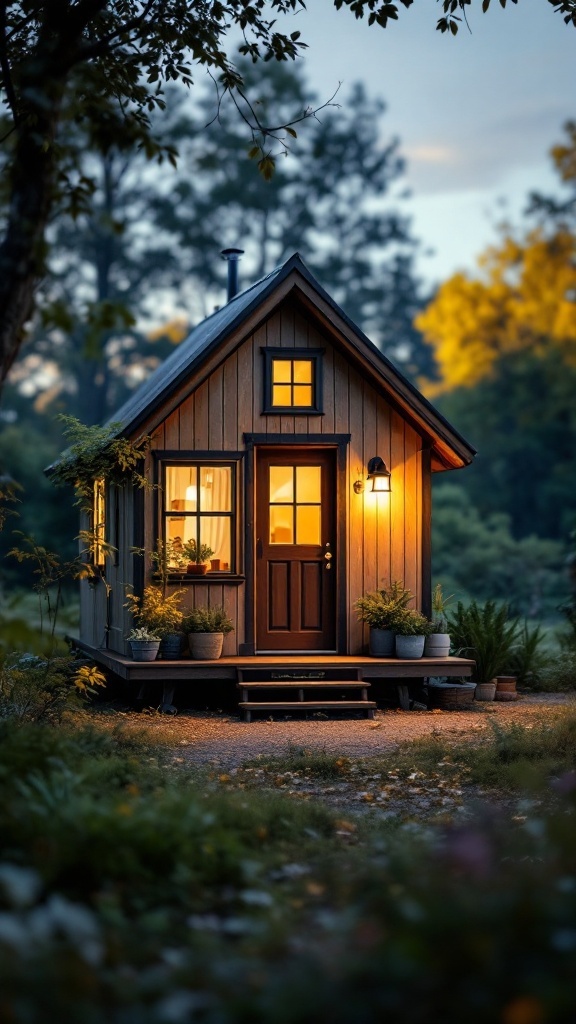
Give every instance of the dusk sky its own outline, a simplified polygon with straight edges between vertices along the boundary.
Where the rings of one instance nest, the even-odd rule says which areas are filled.
[[[398,136],[407,161],[414,232],[436,255],[419,260],[419,272],[429,281],[440,280],[459,268],[472,268],[479,252],[496,238],[493,225],[505,216],[517,218],[531,189],[550,190],[557,184],[548,155],[549,148],[562,138],[562,127],[567,119],[576,117],[576,29],[566,25],[547,0],[522,0],[503,9],[495,0],[484,16],[479,2],[469,17],[472,35],[463,24],[455,39],[434,30],[442,8],[432,0],[416,0],[411,9],[400,8],[400,19],[385,30],[356,21],[347,9],[337,12],[331,4],[310,0],[308,11],[296,17],[308,46],[306,69],[321,98],[327,98],[341,80],[340,98],[345,98],[348,87],[361,78],[372,95],[379,95],[388,104],[383,126],[387,134]]]

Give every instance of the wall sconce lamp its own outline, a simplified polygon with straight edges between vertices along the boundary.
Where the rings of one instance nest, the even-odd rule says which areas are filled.
[[[388,493],[391,489],[390,484],[391,474],[384,462],[380,457],[376,456],[369,460],[367,467],[368,472],[367,477],[367,481],[372,481],[371,491],[377,493]],[[353,483],[353,489],[356,494],[360,494],[364,491],[365,487],[363,480],[359,478]]]
[[[368,473],[367,480],[372,482],[372,492],[382,493],[383,492],[390,492],[390,487],[391,473],[387,468],[384,461],[379,457],[375,455],[368,463]]]

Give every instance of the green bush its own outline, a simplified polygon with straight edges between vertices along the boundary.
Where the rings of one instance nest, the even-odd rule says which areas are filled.
[[[460,600],[455,612],[448,614],[448,630],[451,636],[451,645],[456,654],[473,659],[476,664],[472,677],[473,681],[483,683],[488,681],[509,668],[511,653],[518,639],[519,628],[517,619],[509,620],[507,605],[497,606],[495,602],[489,600],[482,607],[473,600],[467,608]]]
[[[56,1020],[61,1024],[292,1024],[380,1024],[384,1019],[408,1024],[540,1021],[550,1024],[572,1024],[576,902],[574,859],[576,792],[574,761],[576,719],[573,715],[549,729],[497,733],[494,743],[468,748],[469,764],[489,751],[500,772],[555,754],[554,796],[540,807],[527,801],[515,820],[487,811],[432,829],[416,823],[394,831],[306,800],[242,790],[223,792],[226,782],[149,763],[150,740],[95,729],[0,723],[0,1018],[14,1024]],[[304,751],[293,749],[288,756],[290,763],[327,770]],[[453,751],[440,743],[441,760]]]

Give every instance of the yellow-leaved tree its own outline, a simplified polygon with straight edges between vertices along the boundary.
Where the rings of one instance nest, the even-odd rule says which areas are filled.
[[[478,260],[479,272],[475,278],[459,272],[444,283],[431,303],[415,322],[425,339],[433,348],[438,367],[439,381],[419,382],[428,395],[438,395],[461,387],[470,388],[491,376],[498,360],[504,356],[525,352],[533,356],[546,356],[552,351],[559,353],[567,365],[576,366],[576,236],[564,225],[546,233],[539,228],[529,232],[519,240],[505,234],[498,245],[489,248]]]

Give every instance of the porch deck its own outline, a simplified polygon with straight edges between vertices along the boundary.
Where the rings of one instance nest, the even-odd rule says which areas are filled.
[[[280,655],[224,656],[217,660],[158,660],[151,662],[136,662],[112,651],[93,647],[79,640],[74,640],[73,645],[88,655],[97,663],[127,682],[145,683],[162,682],[164,690],[163,704],[170,704],[176,686],[193,684],[213,680],[230,681],[231,689],[254,672],[259,680],[269,673],[270,680],[282,679],[285,673],[293,680],[307,680],[311,686],[315,680],[321,681],[325,673],[335,678],[364,681],[369,685],[372,680],[386,680],[397,687],[401,707],[409,709],[408,683],[431,677],[470,678],[475,661],[459,657],[407,659],[381,658],[359,655],[314,654]]]
[[[158,660],[151,662],[136,662],[112,651],[94,647],[75,638],[72,645],[87,654],[96,662],[126,681],[152,681],[193,682],[197,680],[226,679],[237,682],[239,670],[307,670],[348,669],[362,679],[382,678],[395,679],[438,677],[469,677],[475,664],[473,660],[458,657],[436,658],[425,657],[418,659],[376,658],[362,655],[278,655],[224,656],[217,660],[193,660],[189,658],[177,660]]]

